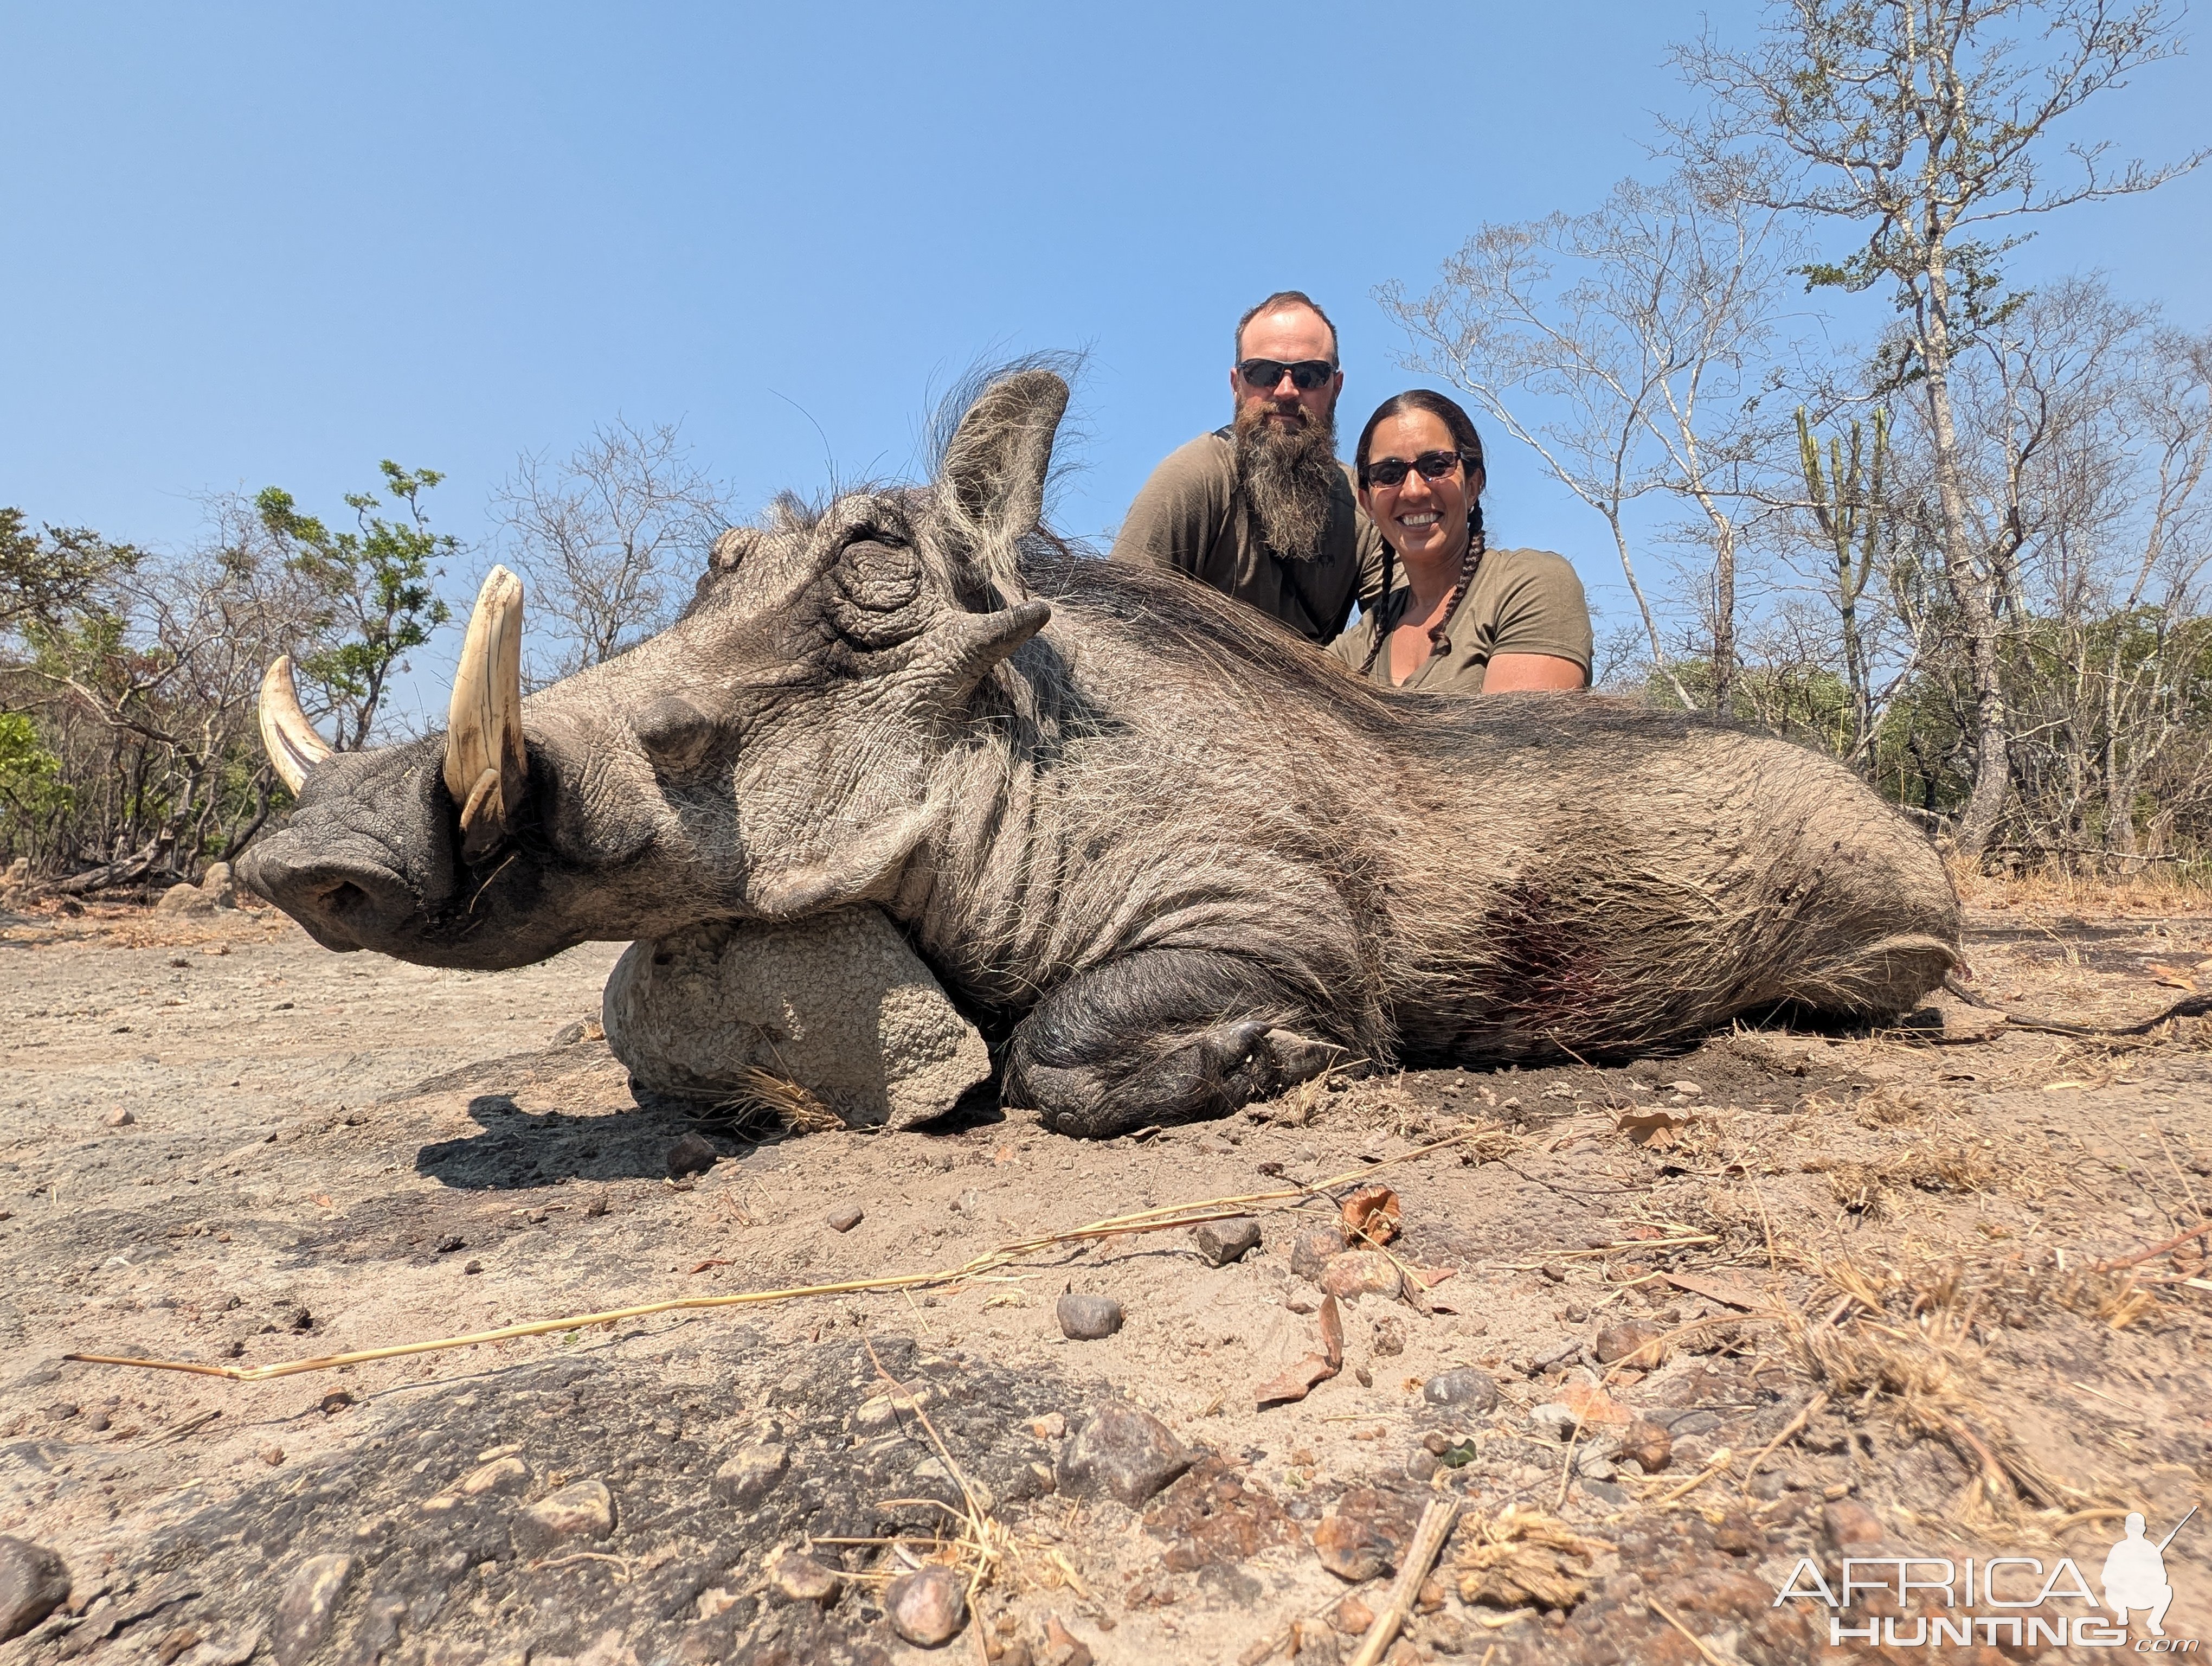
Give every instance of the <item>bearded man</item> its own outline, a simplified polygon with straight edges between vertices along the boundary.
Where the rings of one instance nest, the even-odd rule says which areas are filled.
[[[1319,645],[1342,631],[1355,599],[1367,610],[1381,600],[1382,541],[1358,506],[1349,469],[1336,459],[1334,412],[1342,382],[1335,331],[1318,305],[1300,291],[1282,291],[1258,303],[1238,321],[1231,384],[1236,402],[1232,423],[1179,447],[1158,465],[1132,503],[1111,558],[1179,571],[1268,614]]]

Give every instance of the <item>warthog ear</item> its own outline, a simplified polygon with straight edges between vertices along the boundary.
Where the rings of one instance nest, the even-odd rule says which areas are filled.
[[[1015,544],[1039,526],[1054,436],[1069,398],[1067,384],[1054,373],[1032,368],[992,381],[963,416],[946,450],[939,473],[938,509],[942,522],[1006,596],[1024,594],[1015,566]]]

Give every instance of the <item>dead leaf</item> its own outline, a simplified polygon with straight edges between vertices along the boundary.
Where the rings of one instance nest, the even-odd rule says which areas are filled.
[[[1257,1407],[1303,1401],[1314,1387],[1340,1373],[1344,1359],[1342,1326],[1337,1302],[1334,1296],[1324,1296],[1318,1314],[1325,1354],[1310,1354],[1255,1391]]]
[[[1360,1186],[1346,1197],[1340,1208],[1342,1225],[1348,1237],[1363,1237],[1377,1245],[1389,1243],[1399,1235],[1402,1211],[1397,1195],[1390,1187],[1378,1183]]]
[[[689,1272],[694,1275],[713,1268],[734,1264],[732,1261],[720,1258],[710,1258],[702,1261],[689,1268]]]
[[[1616,1125],[1617,1130],[1626,1134],[1632,1143],[1656,1149],[1664,1149],[1672,1145],[1679,1130],[1687,1125],[1689,1118],[1662,1109],[1623,1112]]]
[[[333,1199],[326,1194],[311,1194],[311,1201],[323,1208],[334,1208],[336,1206]]]
[[[2148,964],[2145,969],[2159,984],[2180,989],[2188,994],[2198,993],[2198,986],[2195,979],[2188,974],[2174,967],[2158,964]]]
[[[1765,1298],[1758,1292],[1735,1280],[1698,1274],[1667,1272],[1661,1275],[1669,1283],[1676,1287],[1722,1304],[1745,1310],[1762,1310],[1768,1305]]]

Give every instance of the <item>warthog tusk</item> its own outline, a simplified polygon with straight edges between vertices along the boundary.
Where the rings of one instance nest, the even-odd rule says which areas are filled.
[[[297,696],[292,658],[287,654],[270,665],[261,683],[257,713],[258,727],[264,749],[276,771],[289,790],[296,795],[313,766],[330,756],[332,750],[319,736],[302,710]]]
[[[443,779],[455,804],[460,806],[464,857],[473,862],[491,850],[511,829],[526,778],[526,759],[521,723],[520,654],[525,590],[520,580],[502,566],[495,566],[483,581],[468,627],[452,696]]]

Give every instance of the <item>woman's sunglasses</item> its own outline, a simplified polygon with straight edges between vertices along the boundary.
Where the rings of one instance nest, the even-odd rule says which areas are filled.
[[[1440,480],[1449,477],[1463,462],[1471,467],[1480,465],[1480,455],[1452,450],[1436,450],[1421,453],[1410,462],[1395,457],[1375,459],[1361,466],[1358,474],[1362,489],[1375,486],[1395,487],[1402,484],[1409,471],[1417,471],[1426,480]]]
[[[1335,366],[1323,360],[1310,360],[1287,363],[1263,358],[1250,358],[1240,362],[1235,367],[1248,386],[1256,390],[1270,390],[1278,386],[1285,375],[1288,374],[1297,391],[1309,392],[1324,386],[1336,373]]]

